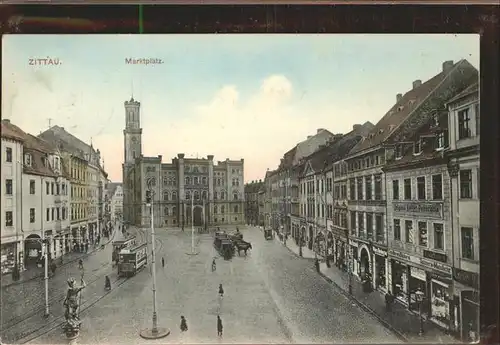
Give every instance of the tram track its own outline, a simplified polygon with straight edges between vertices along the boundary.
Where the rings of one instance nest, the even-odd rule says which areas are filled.
[[[64,314],[58,316],[49,323],[49,325],[45,324],[35,329],[32,329],[27,332],[20,332],[21,334],[14,340],[9,341],[12,343],[21,341],[22,344],[27,343],[48,333],[60,326],[64,325]],[[117,277],[112,282],[110,290],[105,290],[104,294],[82,301],[82,304],[80,308],[80,313],[89,309],[102,300],[110,293],[118,289],[127,281],[133,278],[133,277]],[[23,314],[15,318],[17,322],[11,323],[14,319],[7,321],[12,324],[7,327],[3,327],[1,330],[2,334],[18,325],[27,319],[35,316],[46,308],[43,306]],[[163,249],[163,241],[159,239],[155,239],[155,244],[157,244],[157,248],[155,248],[155,254]],[[141,242],[147,242],[147,236],[143,229],[137,228],[137,234],[141,234]],[[91,286],[102,279],[106,274],[92,276],[97,277],[85,285]],[[65,297],[65,291],[63,294],[59,294],[51,298],[52,303]],[[100,271],[113,264],[108,263],[101,266]],[[152,252],[147,255],[148,259],[152,258]],[[41,329],[44,331],[40,333]],[[22,317],[19,321],[18,319]]]

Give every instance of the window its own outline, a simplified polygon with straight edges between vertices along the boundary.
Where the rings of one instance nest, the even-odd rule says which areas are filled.
[[[56,219],[59,220],[60,220],[60,210],[59,206],[56,210]]]
[[[195,200],[199,200],[200,196],[199,193],[200,192],[196,190],[195,192],[194,190],[194,198]]]
[[[375,200],[382,200],[382,178],[381,174],[377,174],[379,175],[375,175],[375,185],[374,183],[375,191]]]
[[[186,199],[189,200],[191,199],[191,195],[190,191],[186,191],[185,196]]]
[[[353,200],[357,199],[355,197],[355,179],[351,179],[349,180],[350,190],[350,200]]]
[[[54,195],[55,187],[53,181],[51,184],[51,195]]]
[[[216,204],[215,206],[214,204],[214,214],[217,214],[217,209],[218,209]]]
[[[475,107],[475,121],[476,135],[480,135],[480,115],[479,104],[476,104]]]
[[[172,215],[175,216],[177,215],[177,209],[175,205],[172,209]],[[175,219],[174,222],[175,224]]]
[[[350,229],[352,234],[355,234],[356,230],[356,212],[354,211],[350,211]]]
[[[185,183],[186,185],[190,185],[191,184],[191,180],[190,177],[186,177],[185,179]]]
[[[439,118],[438,114],[434,114],[432,117],[431,124],[431,128],[436,127],[440,126],[439,125]]]
[[[175,200],[173,201],[177,200],[177,192],[173,191],[172,194],[172,200]]]
[[[203,177],[202,180],[203,185],[207,185],[207,177]]]
[[[419,245],[422,246],[427,247],[428,243],[427,226],[427,224],[428,223],[419,221],[418,223],[418,227]]]
[[[436,134],[436,149],[440,149],[445,147],[446,145],[446,138],[445,131],[441,131]]]
[[[357,179],[357,200],[363,200],[363,177],[362,179],[361,177]]]
[[[199,183],[198,184],[199,180],[198,182],[198,177],[194,177],[193,180],[193,184],[198,185]]]
[[[416,154],[416,155],[421,153],[421,141],[420,139],[418,140],[414,143],[414,154]]]
[[[474,260],[474,250],[473,233],[473,229],[469,227],[463,227],[461,228],[462,250],[462,258],[473,260]]]
[[[24,164],[27,166],[31,167],[32,165],[32,158],[31,154],[28,154],[28,153],[24,155]]]
[[[202,191],[202,199],[205,200],[207,199],[207,191]]]
[[[13,193],[13,180],[11,179],[6,179],[5,181],[6,191],[6,195],[12,195]]]
[[[358,214],[358,223],[359,235],[360,237],[364,237],[364,213],[360,212]]]
[[[6,162],[10,162],[11,164],[12,160],[12,148],[8,147],[6,147]]]
[[[30,223],[35,223],[35,208],[30,208]]]
[[[235,205],[234,208],[234,213],[238,213],[238,205]]]
[[[368,239],[372,239],[373,235],[373,215],[370,213],[366,213],[366,221],[367,237]]]
[[[399,219],[395,219],[393,220],[394,234],[394,239],[400,241],[401,241],[401,228],[400,221]]]
[[[47,208],[46,211],[46,220],[47,222],[50,221],[50,208]]]
[[[385,238],[384,239],[383,222],[383,214],[376,214],[375,217],[376,242],[383,242]]]
[[[407,243],[414,243],[413,234],[413,221],[411,220],[406,220],[405,223],[405,238]]]
[[[403,146],[401,145],[397,145],[395,149],[395,157],[396,159],[400,159],[402,157],[403,153]]]
[[[60,195],[60,185],[58,182],[56,185],[56,195]]]
[[[221,214],[224,214],[225,212],[225,206],[223,205],[221,205]]]
[[[412,196],[411,189],[411,179],[404,179],[404,199],[407,200],[411,200]]]
[[[426,198],[426,184],[425,177],[421,176],[423,177],[417,177],[417,196],[418,200],[425,200]]]
[[[220,194],[221,198],[221,200],[225,200],[225,193],[223,190]]]
[[[460,198],[464,199],[468,199],[472,198],[472,171],[470,170],[461,170],[460,173]]]
[[[443,195],[442,186],[443,188],[442,181],[442,174],[432,175],[432,186],[433,200],[441,200],[443,199]]]
[[[11,211],[6,211],[5,216],[5,226],[9,226],[7,227],[13,226],[13,212]]]
[[[434,233],[434,249],[443,250],[444,250],[444,237],[443,224],[438,223],[434,223],[433,225]]]
[[[166,206],[164,209],[164,215],[167,216],[169,215],[169,210]]]
[[[470,117],[469,110],[468,108],[458,112],[458,121],[459,139],[463,139],[471,137],[470,122]]]
[[[365,179],[365,186],[366,200],[372,200],[372,176],[366,176]]]
[[[399,180],[394,180],[392,181],[393,189],[393,200],[399,200]]]
[[[164,201],[168,201],[169,200],[169,196],[168,192],[164,192],[163,195],[163,199]]]

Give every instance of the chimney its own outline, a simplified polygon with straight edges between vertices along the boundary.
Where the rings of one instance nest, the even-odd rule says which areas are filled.
[[[401,101],[403,96],[401,93],[398,93],[396,96],[397,103]]]
[[[353,131],[355,131],[361,128],[363,126],[360,124],[356,124],[354,125],[353,126]]]
[[[308,139],[312,138],[312,135],[308,135],[310,136],[307,136],[307,140]]]
[[[454,62],[453,60],[447,60],[449,61],[445,61],[442,65],[442,71],[445,73],[447,73],[453,68]]]
[[[161,162],[162,158],[162,155],[158,155],[158,158]]]
[[[184,153],[178,153],[178,155],[177,155],[179,159],[183,159],[185,155]]]
[[[317,130],[317,134],[318,134],[323,131],[325,130],[322,128],[318,128]]]
[[[208,160],[211,160],[212,161],[214,157],[214,155],[209,155],[207,156]]]
[[[415,89],[422,85],[422,81],[420,80],[415,80],[412,85],[413,89]]]

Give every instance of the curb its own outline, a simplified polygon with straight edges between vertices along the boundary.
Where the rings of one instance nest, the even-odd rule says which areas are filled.
[[[100,250],[100,248],[102,245],[106,246],[113,241],[115,235],[117,230],[115,229],[110,237],[110,239],[106,242],[99,246],[94,248],[88,252],[86,253],[82,253],[82,255],[74,259],[67,261],[66,261],[61,265],[56,268],[60,268],[75,262],[79,260],[87,257],[91,255]],[[24,280],[14,281],[8,284],[0,286],[3,289],[11,286],[23,284],[31,281],[44,278],[44,272],[41,272],[41,273],[34,276],[30,278]]]
[[[335,282],[320,271],[319,274],[324,280],[333,285],[345,296],[349,299],[354,302],[363,309],[369,313],[373,316],[382,324],[399,338],[405,342],[409,342],[409,340],[406,336],[385,320],[378,315],[375,311],[368,306],[357,299],[346,291]]]

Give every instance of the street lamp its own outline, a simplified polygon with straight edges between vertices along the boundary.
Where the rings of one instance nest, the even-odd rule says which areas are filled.
[[[346,229],[347,249],[348,270],[348,291],[352,296],[352,268],[353,262],[351,254],[351,247],[350,242],[349,229]]]
[[[422,307],[424,296],[424,294],[419,287],[415,293],[416,299],[418,304],[419,310],[420,325],[419,330],[419,336],[422,336],[424,332],[423,326]]]
[[[154,178],[149,178],[147,182],[148,188],[146,192],[146,206],[150,208],[151,219],[152,253],[152,269],[153,285],[152,289],[153,293],[153,311],[152,322],[153,324],[151,329],[147,328],[140,331],[140,336],[145,339],[157,339],[166,337],[170,334],[170,330],[163,328],[158,328],[157,323],[157,317],[156,284],[156,268],[155,261],[156,263],[155,244],[154,217],[153,204],[154,191],[152,187],[153,187],[154,183]]]
[[[199,253],[195,251],[194,244],[194,193],[191,193],[191,252],[185,254],[192,255],[196,255]]]

